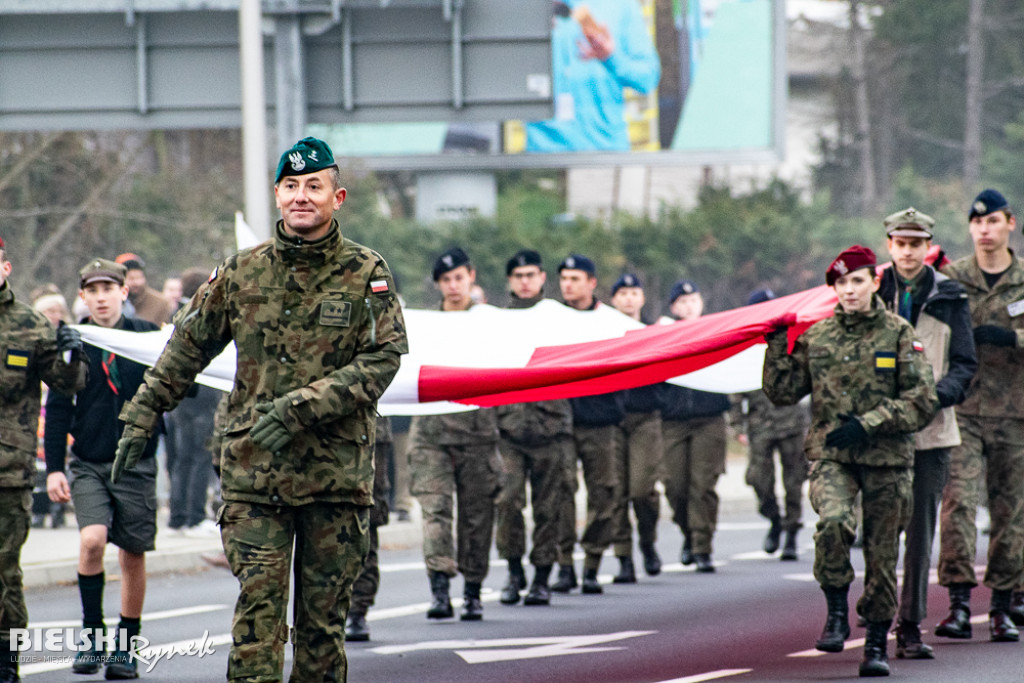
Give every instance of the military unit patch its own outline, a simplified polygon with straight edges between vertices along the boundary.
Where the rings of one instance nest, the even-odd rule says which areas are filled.
[[[27,351],[13,350],[8,350],[5,360],[5,365],[9,368],[14,368],[23,369],[28,367],[29,363],[29,354]]]
[[[321,325],[347,327],[350,323],[352,304],[349,302],[336,301],[338,302],[326,301],[321,306],[320,316],[319,321]]]
[[[875,353],[875,369],[877,373],[895,372],[896,366],[896,352],[884,352],[880,351]]]

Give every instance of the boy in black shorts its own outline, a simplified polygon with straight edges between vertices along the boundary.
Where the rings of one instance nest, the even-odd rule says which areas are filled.
[[[157,431],[149,443],[137,467],[124,473],[115,485],[110,476],[119,437],[124,427],[117,417],[125,401],[130,400],[142,382],[145,366],[85,343],[89,369],[87,385],[72,398],[51,392],[47,401],[44,443],[47,465],[47,492],[53,502],[73,501],[80,532],[78,579],[83,612],[83,639],[87,635],[93,647],[77,652],[73,666],[74,673],[94,674],[106,660],[105,677],[109,680],[132,679],[139,677],[131,638],[138,635],[146,585],[145,552],[155,548],[156,520]],[[86,322],[109,328],[136,331],[157,330],[153,323],[123,316],[122,307],[127,295],[124,266],[104,259],[93,259],[80,272],[80,294],[91,314]],[[103,634],[104,549],[108,541],[118,546],[122,581],[120,620],[114,655],[105,658],[103,645],[95,636]],[[67,434],[73,435],[70,486],[65,473]]]

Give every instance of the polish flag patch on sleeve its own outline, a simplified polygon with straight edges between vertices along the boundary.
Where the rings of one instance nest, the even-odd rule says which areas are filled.
[[[924,352],[924,346],[922,342],[914,340],[912,344],[913,349],[918,352]]]
[[[371,281],[370,285],[371,287],[371,291],[376,294],[388,292],[389,288],[387,281],[382,279],[382,280]]]

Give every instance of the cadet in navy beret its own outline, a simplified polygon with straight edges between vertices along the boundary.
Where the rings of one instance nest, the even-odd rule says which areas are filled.
[[[985,189],[975,198],[970,207],[968,217],[969,220],[979,216],[986,216],[996,211],[1003,210],[1010,214],[1008,202],[1004,196],[998,191],[994,189]]]
[[[470,266],[470,270],[472,270],[469,257],[465,251],[459,247],[455,246],[447,250],[436,259],[432,273],[433,279],[436,283],[443,274],[453,270],[461,266]]]

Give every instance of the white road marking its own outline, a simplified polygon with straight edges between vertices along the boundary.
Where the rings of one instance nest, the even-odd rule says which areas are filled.
[[[220,610],[233,609],[233,605],[225,604],[207,604],[161,611],[147,612],[143,613],[142,620],[147,622],[152,621],[206,613]],[[28,629],[39,628],[45,629],[52,628],[76,628],[81,626],[81,620],[73,620],[52,621],[44,622],[29,622]],[[119,619],[118,615],[104,617],[106,622],[116,624]]]
[[[625,649],[619,646],[605,647],[593,647],[602,644],[656,633],[656,631],[626,631],[617,633],[583,636],[530,637],[500,639],[431,641],[401,645],[372,648],[373,652],[384,655],[431,650],[452,650],[468,663],[483,663],[601,652]]]
[[[749,673],[754,669],[725,669],[691,676],[663,681],[657,683],[699,683]]]
[[[200,638],[182,640],[164,644],[156,644],[139,651],[142,658],[149,660],[157,651],[165,653],[170,652],[183,652],[196,648],[202,648],[205,643],[214,646],[230,645],[232,641],[231,633],[226,633]],[[70,661],[29,663],[20,665],[20,674],[23,676],[69,669]],[[140,669],[145,670],[145,666],[140,661]],[[72,657],[72,653],[66,651],[65,655]]]

